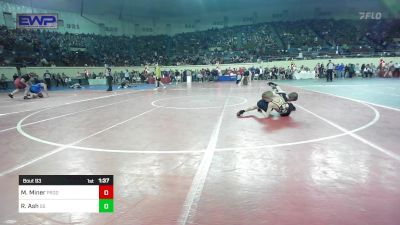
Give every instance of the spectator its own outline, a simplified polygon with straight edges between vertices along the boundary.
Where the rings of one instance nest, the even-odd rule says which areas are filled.
[[[29,65],[56,66],[81,66],[86,65],[101,66],[106,60],[116,66],[153,64],[157,62],[164,65],[213,64],[217,62],[224,63],[249,63],[270,60],[295,57],[301,52],[305,57],[314,58],[320,56],[338,56],[337,53],[358,56],[400,50],[393,37],[398,37],[397,20],[393,19],[385,19],[369,22],[349,20],[331,20],[292,21],[264,23],[230,27],[178,34],[171,36],[164,35],[135,37],[121,36],[105,36],[90,34],[76,34],[13,29],[9,29],[5,26],[0,26],[0,48],[3,57],[12,60],[3,60],[1,64],[8,65],[20,63],[21,59],[15,56],[15,52],[24,52],[23,62]],[[72,47],[82,49],[77,51],[71,51]],[[261,74],[256,72],[252,74]]]
[[[46,71],[43,75],[43,78],[47,86],[47,89],[50,90],[51,88],[51,75],[47,69]]]
[[[345,67],[343,63],[342,63],[337,67],[339,67],[338,70],[338,75],[337,76],[341,78],[345,78]]]
[[[65,80],[65,83],[69,88],[72,84],[72,79],[70,77],[66,76],[64,82]]]
[[[0,84],[2,87],[2,89],[7,90],[7,84],[8,80],[6,76],[3,74],[1,74],[0,80]]]
[[[365,65],[365,66],[363,70],[363,77],[365,78],[372,77],[372,69],[371,69],[369,64]]]
[[[393,76],[396,77],[400,77],[400,66],[399,62],[396,62],[394,65],[394,71]]]

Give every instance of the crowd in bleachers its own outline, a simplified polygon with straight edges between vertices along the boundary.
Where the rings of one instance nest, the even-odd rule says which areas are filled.
[[[325,55],[352,54],[369,54],[399,49],[400,27],[398,20],[359,21],[343,20],[310,20],[310,21],[276,22],[231,27],[179,34],[172,36],[165,35],[132,37],[124,36],[105,36],[90,34],[77,34],[15,29],[9,29],[4,26],[0,26],[0,62],[1,66],[13,65],[17,64],[31,66],[82,66],[86,64],[90,66],[101,66],[106,63],[115,66],[149,65],[157,62],[162,65],[204,65],[218,63],[242,63],[264,61],[282,58],[295,57],[302,53],[304,57],[313,58]]]
[[[387,63],[383,61],[376,64],[372,63],[365,63],[361,64],[357,63],[355,64],[351,63],[345,64],[344,63],[336,64],[333,73],[336,78],[349,78],[360,77],[367,78],[378,77],[389,78],[396,77],[400,77],[400,66],[399,62],[395,62],[391,61]],[[314,68],[315,76],[318,78],[322,78],[326,77],[326,65],[318,63]]]

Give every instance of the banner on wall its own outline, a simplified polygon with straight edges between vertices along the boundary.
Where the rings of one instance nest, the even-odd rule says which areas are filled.
[[[58,14],[50,13],[47,13],[43,14],[17,14],[17,20],[16,18],[17,27],[16,25],[17,28],[28,29],[57,29],[58,27]]]

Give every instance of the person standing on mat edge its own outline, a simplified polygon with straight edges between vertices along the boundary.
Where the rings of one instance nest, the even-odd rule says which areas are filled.
[[[248,85],[251,81],[251,72],[248,68],[247,70],[245,70],[240,82],[239,85]]]
[[[106,70],[106,79],[108,87],[107,91],[112,91],[112,87],[113,77],[111,72],[111,68],[109,67],[107,67]]]
[[[328,81],[332,82],[333,71],[335,67],[335,66],[331,61],[330,59],[327,65],[327,82],[330,82]]]
[[[155,69],[155,78],[156,76],[155,85],[156,85],[155,90],[157,90],[160,86],[161,83],[161,87],[162,85],[165,90],[166,86],[162,83],[161,78],[161,69],[159,65],[158,64],[157,62]]]

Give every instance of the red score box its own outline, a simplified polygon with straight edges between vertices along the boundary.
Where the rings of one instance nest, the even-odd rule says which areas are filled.
[[[100,185],[99,188],[99,199],[113,199],[113,186],[111,185]]]

